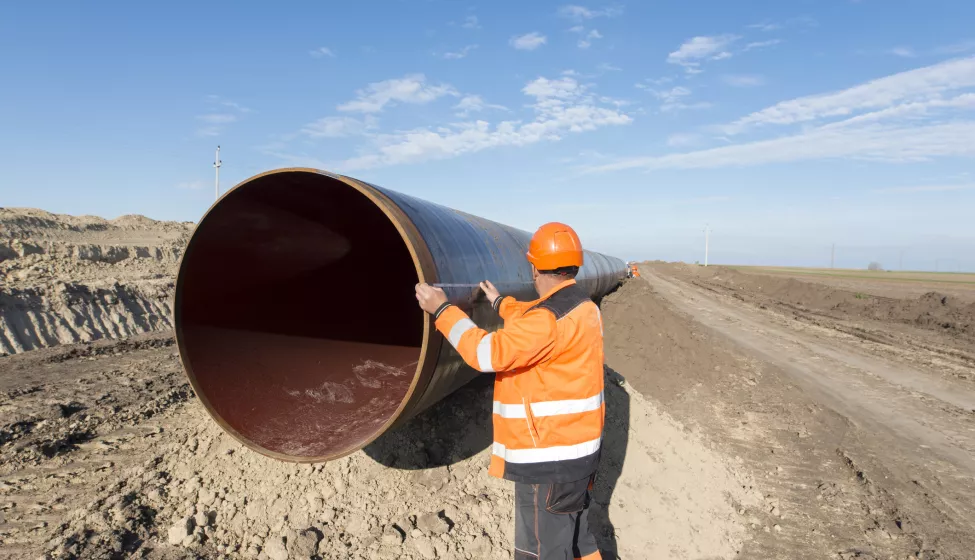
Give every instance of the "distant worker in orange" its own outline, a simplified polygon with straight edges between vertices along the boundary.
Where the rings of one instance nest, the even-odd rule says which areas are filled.
[[[511,297],[502,297],[489,280],[479,285],[504,322],[504,327],[491,334],[476,326],[463,311],[449,303],[443,291],[425,284],[416,285],[416,296],[421,308],[435,317],[436,327],[470,366],[484,373],[495,373],[493,412],[494,438],[489,474],[515,482],[515,558],[547,560],[581,559],[590,560],[602,558],[588,526],[588,513],[595,473],[598,465],[604,420],[602,323],[599,308],[573,280],[583,263],[583,247],[576,233],[566,224],[550,223],[539,228],[530,241],[527,257],[532,266],[534,283],[540,299],[522,303]]]

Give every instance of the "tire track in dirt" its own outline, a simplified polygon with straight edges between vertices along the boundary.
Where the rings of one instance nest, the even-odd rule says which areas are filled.
[[[966,407],[974,401],[968,384],[948,382],[938,374],[914,370],[859,350],[859,339],[831,329],[802,324],[772,312],[744,307],[736,298],[711,293],[647,270],[643,276],[669,303],[764,362],[775,365],[818,404],[847,417],[854,427],[836,451],[866,493],[876,498],[899,527],[912,534],[921,553],[929,547],[946,558],[965,558],[972,546],[975,533],[975,486],[972,482],[975,471],[975,419]]]

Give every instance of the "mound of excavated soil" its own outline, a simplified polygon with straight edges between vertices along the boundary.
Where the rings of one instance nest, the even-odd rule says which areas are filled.
[[[0,208],[0,356],[54,345],[119,337],[171,328],[171,303],[176,267],[193,227],[191,223],[163,222],[139,216],[123,216],[112,221],[90,216],[78,217],[52,214],[41,210]]]
[[[917,298],[901,299],[874,296],[869,294],[838,289],[817,283],[735,270],[719,266],[703,267],[653,263],[650,267],[663,267],[668,273],[691,280],[696,284],[710,289],[733,293],[737,298],[758,304],[783,306],[806,312],[813,312],[844,320],[867,320],[901,323],[962,338],[975,342],[975,303],[969,303],[952,296],[931,292]]]
[[[641,391],[666,404],[699,384],[712,384],[726,377],[728,371],[737,365],[735,358],[713,343],[713,335],[701,325],[689,321],[675,314],[660,298],[655,296],[649,284],[643,281],[628,281],[618,290],[602,300],[602,312],[607,324],[613,326],[606,330],[605,346],[606,358],[623,376],[639,376],[643,384],[639,387]],[[705,346],[709,351],[700,351]]]

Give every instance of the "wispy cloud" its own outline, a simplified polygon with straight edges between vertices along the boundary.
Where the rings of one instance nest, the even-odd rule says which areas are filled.
[[[320,47],[310,51],[309,52],[310,55],[315,58],[320,58],[327,57],[334,58],[338,55],[331,49],[327,47]]]
[[[538,78],[525,85],[522,92],[532,100],[531,106],[536,116],[530,121],[503,121],[493,126],[484,120],[448,124],[434,128],[422,128],[389,134],[373,135],[373,146],[362,155],[337,164],[340,169],[351,170],[412,163],[450,158],[502,146],[523,146],[545,141],[557,141],[567,134],[589,131],[608,126],[629,124],[632,120],[629,115],[600,105],[588,86],[579,83],[573,78],[565,76],[556,79]],[[478,102],[470,100],[466,103],[473,107]]]
[[[217,95],[207,95],[207,102],[216,105],[228,108],[243,114],[252,112],[253,110],[240,104]]]
[[[700,135],[692,133],[678,133],[669,135],[666,142],[669,147],[683,147],[695,144],[701,140]]]
[[[741,52],[747,52],[752,50],[765,48],[777,45],[782,43],[782,40],[778,39],[774,39],[770,40],[754,42],[747,43]]]
[[[197,116],[197,119],[208,124],[227,124],[235,122],[238,120],[238,116],[234,114],[224,113],[212,113]]]
[[[613,72],[622,71],[622,68],[608,63],[600,63],[597,67],[598,70],[605,72]]]
[[[509,41],[509,44],[516,49],[521,50],[526,50],[531,51],[547,43],[547,37],[537,32],[532,32],[524,35],[512,37]]]
[[[465,19],[461,26],[462,27],[468,29],[480,29],[481,26],[477,17],[478,16],[470,15],[465,17]]]
[[[892,163],[929,161],[940,157],[975,157],[975,120],[961,120],[962,113],[975,110],[975,92],[958,90],[975,88],[975,57],[953,60],[877,79],[842,91],[803,97],[781,102],[715,129],[730,136],[764,126],[790,126],[793,132],[777,137],[681,153],[657,154],[623,159],[588,168],[589,173],[629,169],[686,169],[746,166],[834,159],[857,160]],[[682,103],[689,95],[689,91],[681,86],[660,92],[638,83],[666,103]],[[683,140],[682,136],[676,136],[670,147],[681,147]],[[927,184],[925,190],[936,190]]]
[[[470,52],[479,46],[475,44],[473,45],[468,45],[462,48],[461,50],[453,52],[447,52],[442,55],[442,58],[449,60],[456,60],[465,58]]]
[[[706,102],[697,102],[691,103],[685,102],[685,99],[691,95],[691,90],[683,86],[677,86],[669,89],[661,90],[651,88],[637,84],[637,88],[644,89],[661,101],[660,110],[662,112],[672,113],[688,109],[706,109],[711,107],[711,104]]]
[[[954,55],[963,54],[968,52],[975,51],[975,40],[968,40],[946,45],[939,47],[934,50],[935,54],[948,55]]]
[[[316,120],[302,128],[301,132],[311,138],[335,138],[352,136],[364,134],[369,130],[375,128],[376,124],[375,120],[371,115],[367,115],[364,119],[360,120],[351,117],[339,116],[328,117]]]
[[[734,87],[755,87],[763,85],[766,83],[764,77],[759,75],[722,75],[722,80],[727,84]]]
[[[205,181],[199,180],[193,180],[191,181],[187,181],[181,182],[175,185],[175,189],[188,190],[199,190],[207,188],[213,185]]]
[[[701,62],[707,60],[718,60],[730,57],[731,53],[726,49],[741,37],[729,34],[724,35],[693,37],[684,43],[675,51],[670,53],[667,59],[668,63],[680,65],[689,73],[699,73]]]
[[[938,157],[960,156],[975,157],[975,143],[970,142],[975,134],[975,121],[957,122],[919,126],[885,125],[875,124],[857,128],[818,128],[790,136],[690,152],[631,158],[590,168],[588,172],[602,172],[635,169],[653,170],[662,169],[684,169],[738,167],[828,159],[854,159],[897,163],[925,161]]]
[[[824,118],[851,115],[858,111],[886,108],[896,103],[932,99],[945,92],[975,86],[975,56],[945,62],[880,78],[842,91],[798,98],[782,102],[739,119],[722,128],[726,134],[737,134],[753,127],[765,125],[783,125],[811,121]]]
[[[696,205],[713,204],[723,202],[727,202],[731,200],[731,196],[721,195],[712,195],[710,196],[705,196],[673,201],[677,205]]]
[[[578,5],[566,5],[558,8],[558,15],[564,18],[576,21],[588,20],[601,17],[616,17],[622,15],[623,11],[622,6],[611,6],[599,9],[590,9],[586,7]]]
[[[198,136],[212,137],[219,136],[228,125],[238,121],[242,115],[253,112],[252,110],[240,104],[217,95],[211,94],[206,97],[206,103],[211,112],[195,116],[197,120],[204,124],[196,132]]]
[[[344,112],[377,113],[383,110],[387,105],[399,103],[418,104],[428,103],[444,96],[456,96],[460,94],[451,86],[446,84],[427,84],[424,74],[411,74],[403,77],[374,83],[356,92],[356,98],[338,106],[338,110]]]
[[[507,107],[502,105],[486,103],[480,95],[465,95],[454,107],[457,115],[461,117],[466,117],[470,114],[476,112],[481,112],[489,109],[507,111]]]
[[[893,55],[904,58],[915,58],[917,55],[913,48],[901,46],[899,47],[895,47],[886,52]]]
[[[768,32],[782,29],[784,27],[782,23],[769,22],[768,21],[749,25],[747,27],[751,29],[757,29],[766,32]]]
[[[941,185],[937,184],[935,185],[927,185],[909,186],[893,187],[877,189],[873,189],[871,192],[878,194],[913,193],[934,192],[951,192],[956,191],[971,190],[975,189],[975,184],[947,184]]]
[[[577,44],[578,48],[583,49],[588,49],[592,45],[592,41],[596,39],[600,39],[603,37],[598,30],[592,29],[587,33],[579,40]]]

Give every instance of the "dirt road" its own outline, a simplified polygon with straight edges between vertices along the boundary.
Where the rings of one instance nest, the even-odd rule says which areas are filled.
[[[910,523],[911,530],[933,557],[969,558],[975,539],[975,386],[966,376],[944,375],[944,361],[934,354],[912,348],[892,348],[849,334],[840,324],[822,320],[814,324],[768,309],[746,304],[744,298],[719,293],[667,274],[667,269],[644,269],[644,278],[673,308],[724,337],[746,353],[781,370],[812,401],[851,422],[858,436],[840,443],[841,452],[858,479],[885,497],[884,507],[894,509],[898,529]],[[901,356],[906,352],[915,354],[907,366]]]

